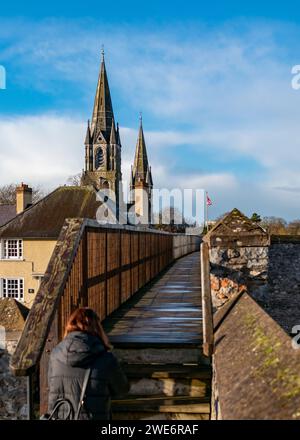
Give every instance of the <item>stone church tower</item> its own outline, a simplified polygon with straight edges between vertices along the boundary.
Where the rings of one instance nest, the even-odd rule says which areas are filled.
[[[119,127],[115,125],[114,115],[105,64],[104,53],[102,50],[102,60],[95,98],[92,119],[88,124],[85,142],[85,169],[82,176],[81,185],[92,185],[97,190],[110,188],[115,194],[115,201],[118,208],[119,202],[123,203],[122,185],[121,160],[121,143],[119,133]]]
[[[141,116],[138,138],[136,148],[134,163],[131,172],[131,178],[130,187],[135,213],[137,217],[143,217],[143,221],[150,224],[152,220],[152,195],[153,183],[151,169],[148,162],[147,152],[143,129],[142,118]]]

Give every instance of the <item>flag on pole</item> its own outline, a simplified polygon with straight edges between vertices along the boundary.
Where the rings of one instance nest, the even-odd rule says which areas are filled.
[[[206,195],[206,202],[207,206],[211,206],[212,204],[212,202],[207,193]]]

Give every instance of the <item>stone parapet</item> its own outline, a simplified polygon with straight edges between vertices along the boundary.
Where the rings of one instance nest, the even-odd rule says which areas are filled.
[[[209,244],[210,251],[211,273],[212,301],[216,309],[223,305],[236,294],[245,289],[258,300],[264,300],[266,295],[266,286],[268,275],[269,251],[270,239],[266,231],[254,222],[253,222],[238,210],[235,209],[221,220],[204,236],[203,241]]]

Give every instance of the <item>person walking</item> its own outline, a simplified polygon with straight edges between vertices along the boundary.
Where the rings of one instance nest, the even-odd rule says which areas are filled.
[[[129,390],[129,383],[117,359],[111,351],[111,346],[109,340],[102,327],[100,319],[96,313],[90,308],[78,308],[71,315],[66,326],[64,338],[52,351],[49,362],[48,377],[49,398],[48,403],[48,413],[52,412],[59,399],[67,399],[76,411],[81,399],[82,389],[86,381],[86,388],[84,402],[80,410],[79,419],[104,420],[111,420],[111,397],[123,397]],[[66,418],[66,409],[62,405],[59,411],[59,418]],[[89,368],[89,375],[86,373]]]

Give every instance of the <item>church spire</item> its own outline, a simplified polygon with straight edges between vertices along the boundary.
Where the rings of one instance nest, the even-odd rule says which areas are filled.
[[[110,143],[111,145],[116,144],[117,144],[116,133],[115,125],[114,120],[113,118],[112,121],[110,137]]]
[[[104,50],[102,49],[100,70],[98,80],[91,123],[88,124],[85,141],[85,170],[82,176],[81,185],[93,185],[96,191],[109,188],[114,195],[116,206],[116,217],[119,218],[119,208],[123,203],[122,179],[121,162],[121,146],[118,127],[116,129],[111,98],[105,64],[104,54]]]
[[[140,116],[140,124],[138,138],[136,147],[134,163],[131,174],[131,181],[130,185],[131,193],[131,201],[134,205],[135,214],[136,218],[141,218],[142,223],[149,224],[152,220],[152,194],[153,184],[151,172],[148,161],[146,145],[144,136],[143,127],[142,116]]]
[[[133,171],[133,176],[135,183],[137,180],[146,182],[147,175],[149,172],[149,167],[147,153],[145,140],[144,136],[142,118],[142,114],[140,117],[140,124],[138,138],[137,142],[134,162]]]
[[[117,144],[120,145],[121,148],[121,143],[119,129],[119,123],[117,123],[116,136]]]
[[[90,120],[88,120],[87,129],[85,141],[85,145],[89,145],[90,143],[91,138],[90,127]]]
[[[112,104],[110,92],[106,70],[105,63],[104,55],[104,51],[102,48],[102,57],[100,70],[94,104],[93,114],[92,118],[91,129],[94,139],[99,133],[101,131],[106,141],[109,141],[109,137],[111,132],[112,122],[114,117]]]

